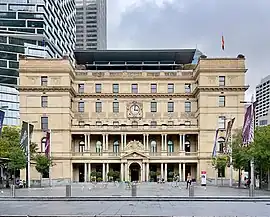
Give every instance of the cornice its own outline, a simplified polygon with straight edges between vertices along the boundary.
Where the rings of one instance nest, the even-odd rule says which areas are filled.
[[[226,86],[222,87],[218,86],[211,86],[213,87],[207,86],[198,86],[200,87],[196,87],[193,93],[195,96],[200,92],[243,92],[244,90],[244,92],[250,87],[248,86]]]
[[[74,97],[76,96],[76,92],[73,87],[69,86],[19,86],[18,90],[20,91],[18,92],[68,92]]]
[[[183,93],[183,94],[180,93],[178,94],[158,93],[153,94],[149,93],[141,93],[137,94],[121,93],[117,94],[107,93],[99,93],[101,94],[93,93],[85,93],[83,94],[77,94],[76,97],[81,98],[194,98],[194,96],[192,93],[188,94]]]

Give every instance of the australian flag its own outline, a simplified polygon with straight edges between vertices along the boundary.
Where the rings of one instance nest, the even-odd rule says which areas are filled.
[[[5,116],[5,112],[0,110],[0,136],[1,136],[3,125],[4,118]]]

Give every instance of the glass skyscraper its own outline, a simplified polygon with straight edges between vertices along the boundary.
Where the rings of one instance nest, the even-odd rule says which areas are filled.
[[[19,56],[22,55],[29,57],[40,58],[56,58],[68,55],[74,62],[75,36],[75,17],[76,13],[75,0],[0,0],[0,78],[1,92],[0,105],[6,107],[11,101],[18,104],[15,108],[19,108],[18,93],[14,88],[18,85],[19,71],[18,73],[19,63]],[[2,86],[13,87],[13,90],[4,87]],[[9,107],[7,111],[12,116],[11,111]],[[20,116],[14,113],[14,117],[18,118]],[[13,109],[13,103],[11,106]]]

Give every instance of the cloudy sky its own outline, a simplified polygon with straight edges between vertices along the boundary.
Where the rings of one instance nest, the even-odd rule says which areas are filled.
[[[270,52],[270,0],[108,0],[108,49],[151,48],[195,48],[196,46],[209,57],[214,56],[224,57],[227,56],[235,57],[240,53],[245,55],[247,59],[247,66],[248,70],[246,79],[246,83],[252,86],[247,93],[248,99],[254,91],[256,85],[260,82],[261,78],[270,74],[268,67]],[[221,35],[223,34],[225,38],[225,51],[221,51]]]

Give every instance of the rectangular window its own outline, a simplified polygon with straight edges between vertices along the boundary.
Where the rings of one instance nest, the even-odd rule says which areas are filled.
[[[185,102],[185,112],[191,112],[191,102]]]
[[[191,84],[185,84],[185,93],[191,93]]]
[[[174,93],[174,84],[168,84],[168,93]]]
[[[78,102],[78,112],[84,112],[85,108],[84,110],[84,102]]]
[[[225,86],[225,76],[219,76],[219,86]]]
[[[113,102],[113,113],[119,113],[119,102]]]
[[[84,93],[84,84],[78,84],[78,93],[80,94]]]
[[[48,126],[48,117],[41,117],[41,128],[43,131],[47,131],[49,129]]]
[[[157,112],[157,102],[151,102],[151,112]]]
[[[225,107],[225,96],[219,96],[219,107]]]
[[[102,111],[102,103],[100,102],[96,102],[96,113],[101,113]]]
[[[151,93],[157,93],[157,84],[151,84]]]
[[[119,93],[119,84],[113,84],[113,93]]]
[[[131,87],[132,90],[131,90],[133,94],[137,94],[138,92],[138,84],[132,84]]]
[[[47,86],[48,84],[48,77],[46,76],[41,76],[41,86]]]
[[[225,118],[226,120],[225,116],[220,116],[218,120],[218,125],[219,129],[225,129]]]
[[[167,108],[168,112],[174,112],[174,102],[168,102],[168,103],[167,107],[169,108]]]
[[[48,97],[46,96],[41,96],[41,107],[44,108],[48,107]]]
[[[101,91],[102,85],[100,84],[95,84],[95,92],[97,93],[101,93]]]

